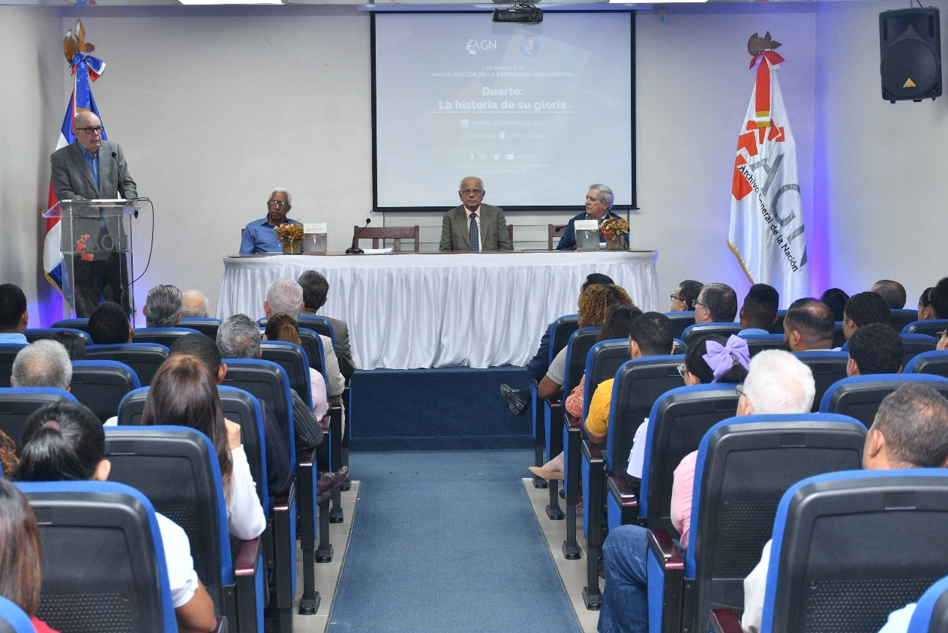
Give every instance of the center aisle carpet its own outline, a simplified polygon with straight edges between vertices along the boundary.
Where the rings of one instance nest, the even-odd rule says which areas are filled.
[[[581,631],[521,481],[532,458],[529,450],[352,453],[350,460],[353,476],[362,482],[351,535],[327,629],[329,633],[357,631],[385,633],[474,633],[499,632],[574,633]]]

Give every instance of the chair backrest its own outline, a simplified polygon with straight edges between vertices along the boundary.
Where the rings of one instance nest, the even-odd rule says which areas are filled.
[[[73,319],[65,319],[54,322],[48,327],[59,329],[63,328],[76,329],[89,333],[88,325],[89,323],[89,318],[75,318]]]
[[[118,361],[104,360],[72,361],[72,381],[69,389],[79,402],[87,406],[104,422],[116,415],[122,399],[130,392],[141,387],[140,381],[134,371],[127,365]]]
[[[12,369],[16,356],[23,347],[27,346],[23,344],[9,343],[2,343],[0,346],[0,387],[7,387],[11,385]]]
[[[577,329],[570,338],[567,349],[566,364],[566,370],[563,394],[564,398],[577,386],[585,371],[588,353],[598,340],[601,328],[600,326]]]
[[[928,320],[914,321],[907,324],[903,328],[902,333],[926,334],[932,336],[936,336],[938,332],[948,329],[948,319],[930,319]]]
[[[22,445],[22,436],[26,421],[33,412],[44,405],[59,402],[79,402],[71,393],[53,388],[25,387],[23,388],[0,388],[0,430],[16,443],[18,455]]]
[[[665,393],[656,401],[650,411],[639,503],[639,520],[651,529],[658,528],[674,531],[670,517],[670,504],[674,470],[688,453],[697,450],[704,435],[714,424],[735,415],[739,397],[733,384],[710,384],[680,387]]]
[[[834,325],[834,336],[832,345],[834,349],[843,346],[846,342],[845,335],[842,328],[842,321],[836,321]]]
[[[147,396],[150,388],[146,386],[132,391],[125,395],[119,404],[118,413],[118,420],[117,424],[120,426],[140,426],[141,422],[142,414]]]
[[[163,633],[177,630],[161,534],[152,504],[141,492],[124,484],[109,482],[81,481],[77,482],[23,482],[16,484],[26,495],[38,521],[42,550],[42,591],[38,617],[56,630],[66,633],[93,631],[105,633]]]
[[[558,225],[550,224],[548,226],[548,249],[553,250],[555,246],[554,243],[554,238],[561,238],[569,224]]]
[[[578,329],[578,314],[559,316],[550,326],[550,337],[549,356],[548,361],[551,362],[562,349],[566,347],[572,334]]]
[[[296,472],[296,455],[294,425],[289,380],[285,371],[279,364],[264,360],[254,359],[223,359],[228,366],[228,370],[224,383],[229,386],[243,389],[266,404],[279,424],[291,458],[291,469]]]
[[[902,334],[901,336],[904,347],[904,351],[902,367],[904,368],[915,356],[924,352],[935,351],[937,340],[932,336],[925,334]]]
[[[615,339],[595,343],[588,353],[585,370],[583,420],[588,414],[589,404],[596,389],[603,381],[614,378],[617,371],[622,364],[629,360],[629,344],[628,339]]]
[[[39,340],[51,338],[58,333],[65,331],[70,332],[79,336],[85,340],[87,345],[93,344],[91,338],[87,332],[73,328],[40,328],[28,329],[24,332],[29,344]]]
[[[684,355],[675,355],[640,358],[626,361],[615,374],[605,457],[605,470],[614,475],[625,475],[635,432],[648,416],[655,401],[666,392],[684,385],[683,379],[676,368],[684,362]]]
[[[948,350],[938,350],[920,353],[906,364],[902,373],[912,373],[933,374],[948,377]]]
[[[677,338],[673,339],[673,355],[683,355],[687,353],[688,347],[684,342]]]
[[[907,633],[942,633],[948,630],[948,575],[933,584],[920,598],[912,615],[907,629]]]
[[[882,400],[901,385],[907,382],[924,382],[938,391],[944,396],[948,398],[948,378],[927,374],[876,374],[845,378],[838,381],[827,390],[820,403],[820,412],[837,413],[850,416],[860,421],[868,428],[872,423]]]
[[[784,334],[783,323],[788,310],[784,309],[777,311],[777,315],[775,323],[771,325],[769,329],[770,333],[775,334]]]
[[[663,314],[671,320],[673,336],[676,338],[681,339],[685,330],[689,327],[695,324],[695,315],[694,311],[677,311],[673,312],[667,312]]]
[[[844,416],[808,413],[800,415],[752,415],[727,419],[715,425],[705,434],[698,449],[693,490],[689,545],[685,557],[685,577],[695,579],[694,615],[697,630],[708,631],[706,619],[709,609],[724,607],[743,610],[743,580],[757,564],[764,545],[771,537],[778,504],[787,489],[800,480],[823,473],[860,468],[866,430],[858,421]]]
[[[741,336],[747,343],[750,356],[753,356],[762,351],[770,349],[785,349],[785,346],[782,334],[772,334],[766,335],[750,334]]]
[[[112,427],[106,429],[105,456],[111,463],[110,480],[133,487],[145,495],[156,510],[185,530],[189,540],[195,570],[211,596],[217,613],[225,613],[224,588],[234,583],[230,543],[222,480],[216,452],[209,439],[203,434],[191,428],[178,426]]]
[[[129,343],[127,344],[91,345],[86,348],[86,359],[91,360],[101,359],[118,361],[124,363],[133,369],[142,385],[149,385],[154,375],[170,353],[165,345],[140,343]]]
[[[731,334],[737,334],[741,329],[740,323],[732,322],[730,323],[709,323],[693,324],[687,327],[684,331],[681,338],[689,347],[697,339],[711,334],[724,336],[726,338]]]
[[[372,248],[376,249],[380,248],[380,241],[387,239],[393,239],[393,252],[401,252],[401,239],[411,239],[414,243],[414,252],[420,252],[419,229],[419,225],[411,227],[376,227],[354,226],[354,238],[357,246],[359,241],[365,239],[372,239]]]
[[[256,486],[257,494],[266,517],[270,517],[270,510],[267,469],[265,435],[263,413],[258,400],[249,393],[241,389],[220,384],[218,390],[224,412],[225,418],[241,426],[241,439]]]
[[[188,334],[199,333],[198,330],[187,327],[154,327],[152,328],[140,328],[135,330],[133,337],[133,343],[151,343],[163,345],[169,347],[179,338]]]
[[[324,317],[316,315],[299,315],[297,319],[299,327],[303,327],[308,328],[314,331],[318,334],[329,337],[333,341],[335,346],[335,334],[331,322]]]
[[[789,488],[780,501],[775,522],[761,629],[762,633],[770,631],[878,631],[890,612],[918,599],[936,580],[948,574],[948,541],[935,536],[948,533],[948,469],[915,469],[883,471],[845,471],[808,478]]]
[[[849,357],[847,352],[821,351],[794,352],[797,358],[811,369],[816,387],[813,405],[810,411],[815,412],[820,411],[820,406],[824,393],[836,382],[847,377],[847,366]]]
[[[311,402],[311,391],[309,370],[310,366],[305,352],[302,347],[293,343],[281,341],[262,341],[260,345],[262,353],[261,358],[279,364],[285,371],[288,377],[290,385],[304,402]]]
[[[893,309],[890,311],[891,315],[890,326],[897,332],[902,332],[905,327],[911,323],[917,321],[918,317],[918,310],[902,309]]]
[[[0,596],[0,633],[36,633],[30,617],[16,604],[4,597]]]
[[[325,358],[322,340],[316,331],[302,326],[299,330],[301,345],[306,354],[310,367],[319,371],[325,376]]]
[[[186,328],[195,330],[203,334],[216,341],[217,333],[222,322],[220,319],[208,317],[189,317],[182,318],[178,325],[182,328]]]

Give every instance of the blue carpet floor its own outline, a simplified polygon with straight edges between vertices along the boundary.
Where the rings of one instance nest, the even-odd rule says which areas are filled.
[[[361,485],[352,531],[327,629],[329,633],[359,631],[383,633],[474,633],[501,632],[574,633],[581,631],[521,481],[533,456],[530,450],[352,453],[350,460],[352,470]]]

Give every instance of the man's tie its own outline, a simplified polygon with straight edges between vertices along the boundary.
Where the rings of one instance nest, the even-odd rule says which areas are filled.
[[[479,233],[476,218],[476,213],[472,213],[470,217],[470,235],[471,251],[479,251]]]

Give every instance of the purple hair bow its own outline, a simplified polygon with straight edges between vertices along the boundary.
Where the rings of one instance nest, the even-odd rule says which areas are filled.
[[[737,362],[746,369],[750,363],[749,349],[746,341],[735,335],[730,335],[724,347],[718,342],[711,340],[707,341],[706,348],[707,352],[702,357],[712,370],[714,378],[712,382],[716,382],[730,371]]]

